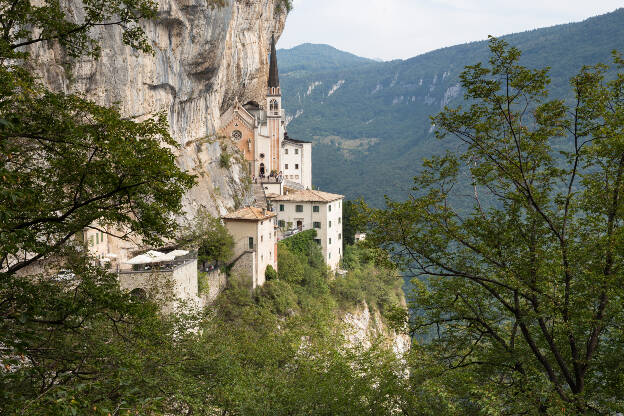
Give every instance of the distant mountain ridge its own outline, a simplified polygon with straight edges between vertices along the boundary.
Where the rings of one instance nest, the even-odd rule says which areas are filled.
[[[284,106],[291,120],[287,128],[291,136],[314,143],[313,173],[315,185],[332,192],[344,193],[349,198],[363,197],[374,204],[382,204],[384,194],[403,199],[412,186],[412,178],[417,172],[422,158],[444,150],[446,144],[436,141],[429,117],[437,113],[446,105],[457,105],[463,96],[458,77],[465,65],[488,61],[487,40],[440,49],[405,60],[382,62],[361,58],[326,45],[305,44],[291,49],[278,51]],[[508,35],[502,38],[523,51],[522,64],[536,68],[551,67],[551,97],[564,97],[569,94],[568,81],[583,65],[592,65],[599,62],[610,63],[611,51],[618,48],[624,52],[624,8],[614,12],[573,23]]]
[[[324,71],[345,69],[378,62],[367,58],[363,58],[347,52],[341,51],[329,45],[305,43],[289,49],[278,49],[280,73],[284,75],[288,75],[298,71],[308,72],[313,71]]]

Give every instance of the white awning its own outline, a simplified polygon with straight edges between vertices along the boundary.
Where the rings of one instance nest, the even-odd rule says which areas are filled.
[[[189,251],[185,250],[174,250],[169,253],[168,254],[168,255],[172,255],[175,257],[184,256],[189,254]]]
[[[140,255],[128,260],[126,264],[138,265],[143,264],[151,264],[153,260],[153,258],[144,254]]]

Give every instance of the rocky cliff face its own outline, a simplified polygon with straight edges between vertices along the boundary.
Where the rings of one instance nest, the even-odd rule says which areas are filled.
[[[93,33],[101,42],[101,56],[98,60],[86,59],[69,62],[61,49],[41,47],[31,50],[32,62],[36,63],[36,70],[49,87],[56,90],[82,94],[100,104],[111,105],[118,103],[124,116],[141,118],[164,110],[168,115],[172,134],[181,146],[177,151],[179,167],[198,175],[198,185],[187,194],[184,203],[186,210],[191,213],[200,206],[206,207],[214,214],[223,213],[250,198],[242,165],[234,157],[232,167],[221,169],[219,161],[223,146],[217,141],[204,139],[213,137],[219,126],[220,115],[238,98],[242,103],[252,99],[260,102],[265,92],[268,70],[268,56],[271,34],[281,35],[287,14],[276,9],[277,0],[229,0],[224,8],[211,8],[205,0],[159,0],[158,20],[143,23],[155,52],[153,56],[135,51],[123,45],[120,30],[104,29]],[[67,7],[79,20],[81,12],[78,0],[65,0]]]
[[[384,344],[392,349],[397,356],[401,357],[410,350],[411,340],[409,336],[405,334],[399,334],[387,327],[384,323],[381,315],[377,309],[371,309],[365,302],[353,310],[345,313],[342,317],[342,321],[345,325],[345,335],[349,344],[353,346],[361,346],[366,349],[371,347],[373,341],[383,340]]]

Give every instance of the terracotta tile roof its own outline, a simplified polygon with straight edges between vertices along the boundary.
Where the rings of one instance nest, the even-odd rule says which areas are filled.
[[[259,221],[268,219],[278,216],[274,213],[269,211],[263,211],[262,209],[254,207],[247,207],[223,216],[221,217],[225,220],[232,220],[255,221]]]
[[[305,202],[332,202],[344,198],[343,195],[329,193],[321,191],[315,190],[304,190],[273,198],[273,201],[282,201]]]

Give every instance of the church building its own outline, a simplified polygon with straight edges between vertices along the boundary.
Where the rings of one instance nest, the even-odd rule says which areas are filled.
[[[260,179],[279,176],[284,182],[285,187],[299,190],[312,189],[311,143],[297,140],[289,137],[286,131],[285,112],[282,106],[282,98],[280,86],[275,41],[273,36],[271,45],[270,66],[266,98],[263,106],[252,100],[244,105],[236,100],[234,106],[227,111],[222,117],[221,134],[232,139],[238,146],[245,158],[251,175]]]

